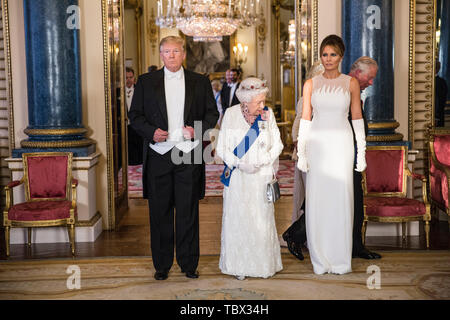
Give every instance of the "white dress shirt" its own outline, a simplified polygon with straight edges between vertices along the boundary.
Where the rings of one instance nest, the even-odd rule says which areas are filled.
[[[185,92],[185,86],[184,69],[180,68],[177,72],[171,72],[164,66],[164,82],[165,90],[166,106],[168,121],[168,137],[166,141],[149,145],[150,147],[158,153],[163,154],[169,151],[175,146],[184,152],[188,152],[199,143],[194,144],[190,141],[185,141],[183,136],[184,118]]]
[[[165,92],[168,122],[168,131],[169,133],[167,141],[179,142],[184,140],[182,130],[184,126],[184,115],[185,93],[185,88],[184,69],[180,68],[176,73],[170,71],[164,66],[164,76]]]
[[[126,87],[125,90],[126,98],[126,102],[128,110],[129,112],[130,110],[131,104],[134,93],[134,86],[133,86],[130,88]]]

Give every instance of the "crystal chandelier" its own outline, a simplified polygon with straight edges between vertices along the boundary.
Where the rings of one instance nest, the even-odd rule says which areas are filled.
[[[156,25],[162,28],[179,28],[185,35],[194,37],[194,41],[221,41],[223,36],[228,36],[235,32],[237,28],[247,27],[256,24],[262,13],[260,6],[260,0],[158,0],[157,7],[157,12]]]

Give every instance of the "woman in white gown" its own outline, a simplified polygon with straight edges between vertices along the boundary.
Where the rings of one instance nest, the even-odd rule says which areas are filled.
[[[360,89],[358,81],[354,78],[340,73],[338,69],[346,48],[341,38],[335,35],[330,35],[323,40],[320,48],[321,60],[325,69],[323,73],[305,82],[303,93],[303,109],[298,136],[298,168],[307,173],[306,188],[306,227],[309,253],[315,274],[331,273],[340,274],[351,272],[353,219],[353,186],[354,148],[352,131],[348,118],[350,108],[357,144],[357,171],[362,171],[366,168],[365,155],[365,141],[364,126],[360,104]]]
[[[275,223],[273,203],[269,203],[266,197],[266,186],[272,179],[274,172],[274,164],[282,150],[283,146],[273,111],[269,108],[264,108],[265,100],[268,89],[265,82],[257,78],[248,78],[241,82],[236,94],[241,103],[227,109],[224,115],[217,142],[216,153],[231,171],[228,186],[224,186],[223,197],[223,210],[221,244],[221,252],[219,266],[224,274],[234,275],[241,280],[247,276],[268,278],[282,269],[282,265],[279,242]],[[244,155],[238,153],[239,157],[234,153],[235,147],[239,146],[253,124],[259,128],[259,134]]]

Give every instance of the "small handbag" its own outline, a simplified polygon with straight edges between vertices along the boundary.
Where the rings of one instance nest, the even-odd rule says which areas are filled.
[[[266,191],[267,199],[269,203],[275,203],[281,196],[279,184],[275,174],[274,172],[273,179],[267,184]]]

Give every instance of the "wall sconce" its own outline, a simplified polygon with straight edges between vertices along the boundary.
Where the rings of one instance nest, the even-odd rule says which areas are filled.
[[[241,43],[237,43],[237,45],[233,46],[234,57],[234,61],[237,68],[237,69],[241,70],[241,65],[247,61],[247,57],[248,47],[247,45],[243,46]]]
[[[295,39],[295,20],[290,20],[289,23],[288,29],[289,35],[289,39],[288,46],[286,50],[282,55],[282,61],[284,62],[293,63],[295,58],[295,50],[296,52],[295,44],[296,46]]]

